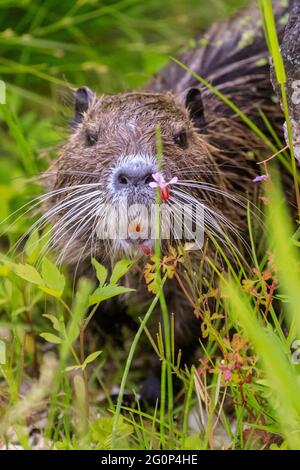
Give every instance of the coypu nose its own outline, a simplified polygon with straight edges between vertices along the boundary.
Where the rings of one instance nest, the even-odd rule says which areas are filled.
[[[118,169],[114,176],[114,188],[117,190],[136,188],[149,187],[149,183],[153,180],[152,175],[155,169],[152,165],[146,165],[140,166],[125,166]]]

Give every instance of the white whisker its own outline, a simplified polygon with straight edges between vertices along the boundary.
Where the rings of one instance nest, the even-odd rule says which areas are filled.
[[[102,193],[99,191],[94,191],[94,192],[87,194],[82,195],[75,198],[71,198],[66,201],[60,202],[53,206],[34,223],[23,235],[14,246],[10,249],[9,253],[14,253],[18,248],[25,238],[29,236],[32,233],[42,229],[49,221],[53,216],[57,216],[59,212],[66,209],[66,208],[71,206],[82,201],[84,201],[93,197],[96,195],[100,195]]]
[[[92,208],[88,213],[85,218],[80,224],[76,226],[76,228],[74,232],[68,241],[63,250],[57,259],[57,263],[60,265],[62,262],[68,249],[68,247],[72,247],[72,242],[76,240],[76,237],[77,239],[79,235],[82,235],[83,230],[91,221],[95,216],[97,213],[99,205],[99,201],[95,201],[93,205],[92,204]],[[63,238],[64,234],[60,237]],[[74,223],[72,227],[73,229],[74,225]]]

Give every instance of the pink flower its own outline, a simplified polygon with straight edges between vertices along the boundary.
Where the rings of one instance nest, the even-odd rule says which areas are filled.
[[[226,365],[223,359],[219,365],[219,369],[223,374],[224,379],[225,383],[229,382],[231,380],[232,376],[232,371],[231,367],[227,364]]]
[[[170,181],[167,182],[164,178],[164,177],[161,173],[157,172],[157,173],[152,174],[152,176],[155,181],[149,183],[149,186],[152,188],[156,188],[160,187],[162,190],[171,184],[176,184],[178,180],[178,178],[177,177],[173,177]]]
[[[259,182],[267,180],[269,177],[268,175],[264,174],[265,175],[257,176],[253,179],[253,182]]]
[[[155,181],[149,183],[150,188],[156,188],[160,187],[161,189],[161,199],[166,202],[169,198],[169,191],[168,186],[172,184],[176,184],[178,180],[178,178],[177,177],[173,177],[170,181],[167,182],[164,178],[164,177],[161,173],[157,172],[157,173],[152,174],[152,176]]]
[[[225,382],[229,382],[231,380],[232,374],[232,373],[229,367],[225,369],[225,367],[223,371],[224,376],[224,380]]]

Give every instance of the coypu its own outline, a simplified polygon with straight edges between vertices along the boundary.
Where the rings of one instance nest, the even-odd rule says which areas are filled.
[[[160,129],[163,150],[162,173],[167,181],[174,177],[180,178],[170,191],[170,200],[178,204],[197,200],[204,206],[205,230],[221,240],[224,231],[233,242],[239,243],[239,234],[247,238],[247,205],[243,201],[245,197],[254,203],[259,189],[252,181],[259,171],[256,162],[271,153],[267,146],[224,101],[176,63],[171,61],[144,90],[98,97],[85,86],[75,92],[75,112],[71,123],[72,133],[48,171],[47,184],[49,191],[57,191],[49,201],[48,208],[59,222],[53,236],[54,244],[61,244],[60,260],[64,259],[77,271],[85,272],[92,256],[109,267],[112,259],[139,255],[139,261],[128,275],[128,285],[137,289],[139,298],[149,295],[141,275],[147,258],[140,247],[152,250],[151,240],[146,240],[142,245],[131,240],[99,240],[96,235],[97,220],[104,215],[99,209],[100,204],[115,205],[122,196],[126,196],[130,204],[142,203],[148,206],[155,201],[155,192],[150,186],[153,174],[157,172],[156,129]],[[196,46],[182,55],[180,61],[197,73],[238,106],[241,111],[268,135],[268,130],[261,116],[262,111],[278,134],[282,136],[283,113],[275,99],[270,79],[269,56],[258,10],[252,7],[226,22],[215,24],[196,41]],[[175,314],[175,344],[184,354],[183,362],[191,356],[200,334],[200,322],[174,279],[167,282],[165,293],[169,311]],[[202,251],[191,251],[192,266],[198,269]],[[208,240],[206,256],[216,257],[216,247]],[[276,2],[276,15],[282,19],[287,9]],[[209,276],[209,267],[206,263],[202,274],[203,278]],[[157,396],[157,389],[149,382],[152,395]],[[135,302],[132,295],[125,303]],[[114,321],[109,315],[110,324]]]

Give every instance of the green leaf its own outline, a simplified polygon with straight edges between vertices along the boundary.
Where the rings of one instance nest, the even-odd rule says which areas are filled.
[[[46,251],[46,250],[49,246],[51,239],[51,233],[52,233],[51,229],[51,225],[45,227],[40,236],[39,245],[39,252],[41,253]]]
[[[61,333],[65,332],[64,331],[64,325],[56,316],[49,314],[44,314],[43,316],[49,319],[52,323],[54,329]]]
[[[96,351],[92,353],[88,356],[87,357],[84,361],[82,365],[83,370],[87,365],[89,363],[90,363],[96,359],[102,352],[103,351]]]
[[[42,277],[47,288],[51,290],[47,292],[51,295],[58,296],[62,295],[65,285],[65,279],[56,266],[51,261],[44,257],[42,265]]]
[[[39,252],[39,235],[37,230],[33,230],[35,231],[32,231],[27,241],[26,242],[24,249],[25,253],[28,258],[30,263],[34,262]]]
[[[10,274],[11,270],[9,265],[3,264],[1,264],[0,267],[0,277],[6,277]]]
[[[264,16],[266,31],[269,39],[268,43],[270,47],[270,51],[273,59],[275,71],[278,83],[282,84],[286,82],[286,77],[284,64],[280,49],[275,20],[274,17],[271,0],[267,0],[262,2],[263,7],[264,11]]]
[[[47,341],[51,343],[59,344],[62,343],[62,339],[59,337],[51,333],[42,333],[39,335]]]
[[[82,369],[83,370],[85,369],[88,363],[90,363],[96,359],[102,352],[103,351],[95,351],[95,352],[90,354],[84,361],[83,364],[70,366],[65,369],[68,373],[70,371]]]
[[[120,279],[122,277],[126,274],[134,262],[134,260],[124,259],[122,259],[115,264],[110,280],[111,285],[112,284],[116,284]]]
[[[93,257],[92,262],[92,263],[96,271],[96,275],[98,280],[99,280],[100,286],[101,288],[103,286],[106,280],[107,276],[107,269],[95,259]]]
[[[24,264],[19,264],[15,265],[15,272],[18,276],[31,283],[35,284],[39,286],[44,286],[44,282],[37,270],[32,266],[28,264],[22,265]]]
[[[122,286],[114,285],[109,285],[101,288],[96,289],[96,291],[89,298],[89,306],[91,306],[108,299],[128,292],[134,291],[134,289],[128,288]]]
[[[57,297],[57,298],[61,297],[63,292],[61,291],[59,291],[47,288],[48,287],[39,286],[39,287],[41,290],[49,295],[54,296],[52,297]]]
[[[86,389],[84,380],[81,374],[76,374],[74,377],[73,381],[75,394],[78,404],[79,409],[84,409],[84,408],[86,401]]]
[[[72,307],[72,316],[68,325],[67,330],[67,339],[69,343],[73,343],[77,338],[79,334],[80,330],[80,326],[83,319],[88,309],[89,303],[89,297],[93,289],[93,285],[91,281],[84,278],[80,278],[78,283],[77,290],[75,297],[74,303]]]
[[[70,371],[82,369],[82,365],[75,365],[73,366],[69,366],[65,369],[68,373]]]

